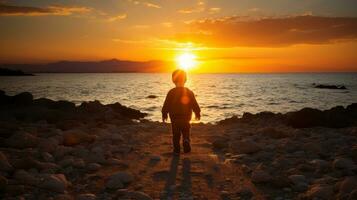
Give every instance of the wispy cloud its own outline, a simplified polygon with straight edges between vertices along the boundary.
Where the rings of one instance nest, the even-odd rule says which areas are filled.
[[[170,22],[164,22],[160,24],[163,26],[169,28],[170,28],[174,25]]]
[[[23,6],[19,6],[4,4],[0,4],[0,16],[44,16],[49,15],[66,16],[78,13],[87,13],[91,11],[92,9],[87,7],[67,6],[61,6],[57,5],[45,7],[37,7]]]
[[[121,14],[116,16],[110,17],[109,17],[107,21],[110,22],[119,21],[127,18],[127,14]]]
[[[155,9],[163,8],[158,4],[157,4],[149,2],[144,1],[132,0],[127,0],[130,2],[134,4],[135,5],[143,5],[150,8],[157,8]]]
[[[221,8],[217,7],[212,7],[214,8],[209,8],[208,11],[210,14],[214,14],[220,12],[221,10]]]
[[[204,12],[206,10],[205,6],[205,2],[201,1],[198,1],[193,7],[187,8],[182,9],[178,10],[178,13],[184,14],[188,14],[195,13]]]
[[[221,47],[251,46],[262,47],[272,47],[287,46],[299,44],[321,44],[335,42],[343,40],[357,40],[357,18],[353,17],[326,17],[303,15],[305,16],[294,16],[275,18],[248,19],[240,17],[231,17],[215,19],[211,19],[196,21],[189,24],[191,28],[192,32],[180,34],[176,36],[177,41],[189,41],[210,46]]]

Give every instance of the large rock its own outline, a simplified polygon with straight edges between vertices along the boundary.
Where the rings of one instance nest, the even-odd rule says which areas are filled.
[[[261,150],[261,147],[255,142],[251,140],[243,140],[235,142],[232,145],[232,149],[236,152],[242,154],[249,154],[257,152]]]
[[[261,169],[257,169],[253,171],[251,176],[252,182],[257,183],[265,183],[271,181],[272,177],[271,176],[269,173]]]
[[[306,128],[310,127],[321,126],[325,124],[325,122],[323,112],[317,109],[307,108],[305,108],[299,111],[287,113],[287,124],[295,128]]]
[[[334,190],[333,186],[326,185],[314,184],[316,185],[312,185],[309,190],[305,193],[305,196],[309,199],[331,199],[333,194],[334,194]]]
[[[97,199],[96,195],[89,193],[85,193],[87,194],[82,194],[78,195],[76,199],[79,200],[96,200]]]
[[[22,131],[18,131],[15,133],[10,137],[4,140],[6,141],[4,142],[7,147],[17,148],[22,149],[27,148],[31,148],[37,146],[38,140],[38,138],[26,132]]]
[[[106,187],[110,189],[119,189],[124,187],[124,184],[128,184],[132,182],[134,179],[133,175],[127,172],[118,172],[118,173],[111,175],[108,179],[106,183]]]
[[[45,176],[39,186],[44,189],[50,190],[51,191],[60,193],[64,193],[69,184],[64,174],[54,174],[52,175],[45,175]]]
[[[346,177],[340,184],[339,188],[339,192],[342,194],[348,194],[352,192],[353,190],[357,189],[357,178],[355,177]]]
[[[37,178],[33,175],[24,170],[17,170],[14,175],[14,178],[20,182],[21,184],[34,186],[38,184],[39,182],[38,178]]]
[[[120,200],[122,198],[125,199],[142,200],[152,200],[152,198],[150,196],[143,192],[137,191],[128,191],[126,192],[119,197]]]
[[[347,158],[337,158],[333,161],[333,165],[334,169],[351,170],[355,169],[356,167],[355,163],[351,160]]]
[[[73,146],[81,143],[88,142],[93,142],[95,138],[93,136],[86,133],[80,130],[68,130],[63,133],[63,145],[68,146]]]
[[[31,93],[27,92],[23,92],[23,93],[18,94],[14,96],[13,96],[11,100],[13,104],[18,105],[29,105],[33,103],[33,97]]]
[[[7,158],[0,150],[0,171],[12,171],[13,169],[12,165],[9,163]]]

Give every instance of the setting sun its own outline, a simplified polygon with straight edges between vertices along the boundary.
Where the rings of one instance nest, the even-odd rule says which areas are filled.
[[[196,56],[194,54],[190,53],[184,53],[182,54],[177,57],[177,61],[179,68],[186,70],[190,70],[191,69],[197,65]]]

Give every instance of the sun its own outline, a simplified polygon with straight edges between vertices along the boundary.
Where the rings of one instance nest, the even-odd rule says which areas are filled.
[[[196,56],[194,54],[190,53],[184,53],[182,54],[181,54],[176,58],[178,66],[182,69],[187,71],[191,69],[197,65]]]

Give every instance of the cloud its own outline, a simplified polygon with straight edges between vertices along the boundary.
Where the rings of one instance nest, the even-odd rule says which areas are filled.
[[[93,9],[86,7],[62,6],[54,5],[56,6],[40,7],[18,6],[4,4],[0,4],[0,16],[44,16],[49,15],[66,16],[71,15],[77,13],[87,13],[91,11]]]
[[[277,18],[271,18],[249,19],[242,17],[231,17],[216,19],[209,19],[192,22],[188,25],[193,31],[176,35],[175,39],[180,42],[189,41],[209,46],[222,47],[252,46],[259,47],[272,47],[287,46],[299,44],[322,44],[345,40],[357,40],[357,17],[326,17],[305,15],[303,16],[293,16]]]
[[[208,10],[210,14],[214,14],[220,12],[221,10],[221,8],[217,7],[212,7],[214,8],[209,8],[209,10]]]
[[[170,28],[174,25],[170,22],[164,22],[160,24],[163,26],[169,28]]]
[[[108,18],[108,21],[111,22],[122,20],[127,18],[127,14],[123,14],[119,15]]]
[[[143,5],[150,8],[154,8],[158,9],[162,8],[160,5],[149,2],[144,2],[136,0],[127,0],[130,2],[134,4],[135,5]]]
[[[188,8],[186,8],[178,10],[178,13],[184,14],[188,14],[195,13],[204,12],[206,10],[205,5],[206,4],[202,1],[198,1],[195,6]]]
[[[155,8],[161,8],[161,6],[157,4],[150,3],[146,2],[143,3],[143,4],[148,7]]]

